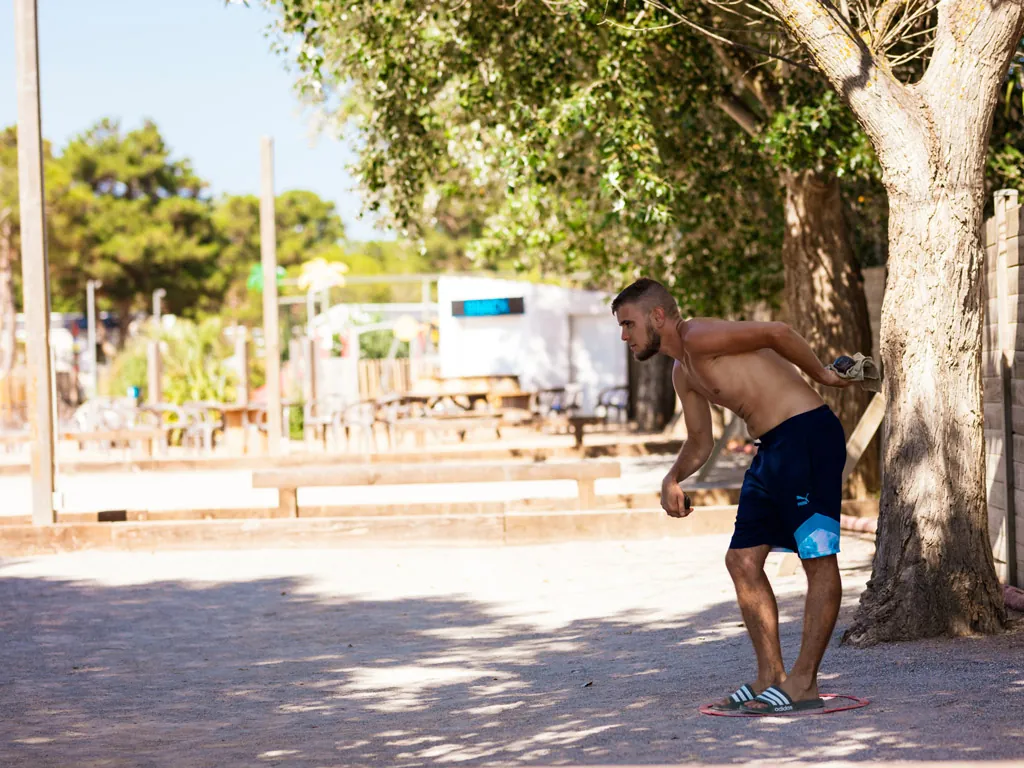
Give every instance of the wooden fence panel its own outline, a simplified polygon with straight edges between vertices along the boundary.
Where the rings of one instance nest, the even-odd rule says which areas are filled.
[[[1011,195],[1002,202],[997,197],[997,206],[1006,206],[985,222],[985,270],[981,288],[984,315],[983,336],[983,404],[986,452],[986,479],[990,537],[999,577],[1006,582],[1014,571],[1018,587],[1024,578],[1019,567],[1014,567],[1013,560],[1021,561],[1022,545],[1021,536],[1024,532],[1024,451],[1024,397],[1024,265],[1022,261],[1022,239],[1024,210]],[[1004,392],[1002,364],[1004,348],[1009,362],[1009,378]],[[1007,446],[1012,448],[1013,465],[1008,473],[1006,466]],[[1012,442],[1006,445],[1006,422],[1011,430]],[[1006,406],[1011,409],[1011,418],[1004,423]],[[1004,327],[1000,327],[1000,315],[1005,310]],[[1013,489],[1012,495],[1007,492],[1008,483]]]

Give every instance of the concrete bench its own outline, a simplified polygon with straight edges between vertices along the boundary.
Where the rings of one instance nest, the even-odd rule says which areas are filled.
[[[494,482],[573,480],[577,483],[579,508],[586,509],[593,505],[595,493],[594,484],[598,478],[617,478],[621,476],[621,468],[618,462],[593,462],[488,464],[484,463],[456,464],[420,464],[380,466],[327,466],[271,469],[253,472],[253,488],[277,488],[279,492],[279,509],[283,515],[298,517],[297,489],[303,487],[349,486]]]

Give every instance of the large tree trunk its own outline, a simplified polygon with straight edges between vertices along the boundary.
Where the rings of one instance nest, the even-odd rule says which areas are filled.
[[[939,193],[935,198],[916,201],[895,199],[890,205],[890,259],[881,330],[888,410],[884,430],[886,478],[880,500],[880,526],[873,572],[856,618],[844,638],[859,644],[923,637],[999,631],[1005,620],[1002,597],[996,577],[989,536],[986,502],[980,356],[983,311],[979,287],[982,263],[980,194],[951,198]]]
[[[0,379],[5,378],[13,368],[16,348],[16,320],[14,286],[14,271],[13,223],[9,211],[0,211]]]
[[[796,0],[766,0],[856,114],[877,152],[890,205],[888,278],[880,332],[887,414],[883,429],[884,468],[876,552],[872,577],[846,639],[857,644],[1001,630],[1006,617],[988,536],[981,389],[981,230],[984,164],[993,114],[1014,52],[1024,33],[1024,2],[979,3],[956,0],[938,4],[934,43],[924,76],[912,85],[902,84],[862,37],[838,20],[838,12],[829,4]]]
[[[123,350],[128,340],[134,302],[133,298],[120,299],[115,302],[117,310],[117,318],[118,338],[115,347],[117,351]],[[97,325],[99,325],[99,310],[97,307]]]
[[[637,362],[631,354],[628,359],[628,371],[630,398],[628,417],[635,422],[640,431],[653,432],[662,430],[670,421],[674,413],[676,401],[676,396],[671,380],[673,360],[665,355],[658,354],[646,362]]]
[[[837,178],[824,176],[811,171],[785,173],[785,231],[782,251],[785,282],[784,294],[787,320],[805,339],[822,362],[829,362],[841,354],[871,354],[872,338],[861,270],[853,250]],[[817,390],[840,419],[847,435],[851,434],[866,409],[871,394],[858,387],[841,389],[817,386]],[[878,490],[880,482],[878,440],[873,440],[848,482],[847,492],[855,498]]]
[[[883,439],[886,474],[880,501],[879,532],[873,574],[846,639],[858,644],[932,636],[998,632],[1005,624],[1005,608],[995,569],[988,528],[981,377],[983,248],[981,243],[985,161],[992,116],[1012,53],[1024,32],[1024,5],[1018,2],[989,7],[978,18],[958,4],[940,9],[933,59],[920,83],[899,93],[905,136],[875,136],[890,203],[888,278],[880,331],[888,410]]]

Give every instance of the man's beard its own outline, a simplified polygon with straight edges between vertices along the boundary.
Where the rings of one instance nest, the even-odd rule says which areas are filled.
[[[659,333],[654,329],[649,320],[646,325],[646,330],[648,338],[648,343],[644,348],[634,353],[635,359],[642,362],[648,360],[660,352],[661,338]]]

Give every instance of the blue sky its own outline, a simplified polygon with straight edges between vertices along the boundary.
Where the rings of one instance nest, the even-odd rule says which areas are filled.
[[[265,134],[275,138],[276,191],[305,187],[335,202],[351,239],[382,239],[369,220],[357,220],[361,202],[354,181],[344,168],[353,159],[350,148],[327,136],[314,137],[294,91],[285,60],[271,52],[265,29],[274,16],[254,1],[251,7],[224,4],[223,0],[38,0],[43,133],[57,148],[104,116],[117,117],[127,130],[138,126],[146,118],[154,119],[176,157],[188,156],[200,176],[210,182],[212,193],[259,194],[259,139]],[[0,0],[0,126],[17,122],[12,0]]]

